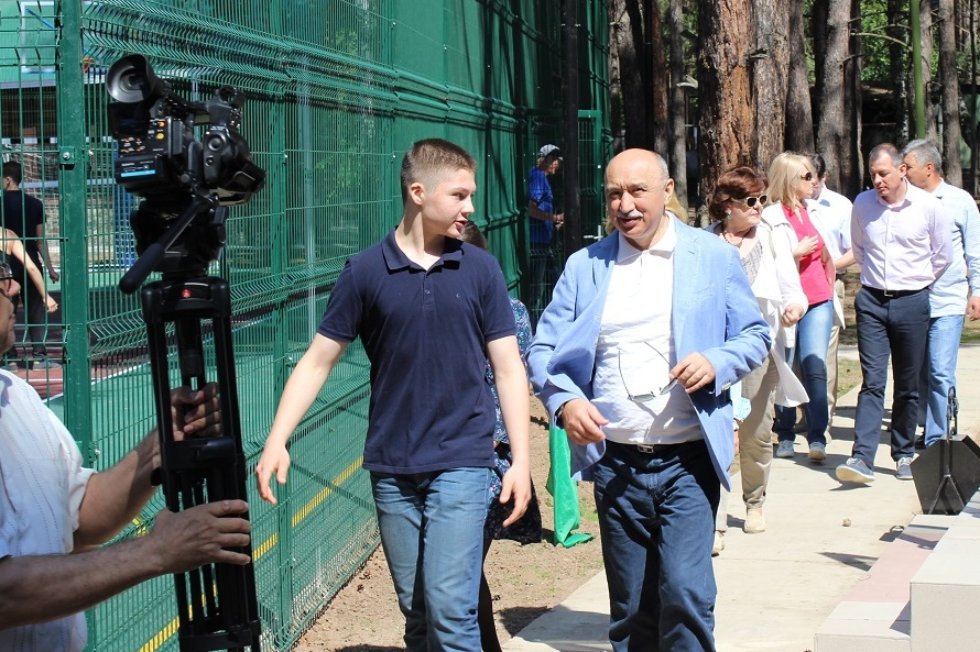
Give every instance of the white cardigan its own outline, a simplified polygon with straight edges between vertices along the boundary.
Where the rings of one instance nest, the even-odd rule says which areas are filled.
[[[799,266],[791,255],[799,243],[794,229],[785,216],[782,203],[777,201],[765,207],[761,215],[763,222],[769,225],[777,237],[788,243],[790,255],[794,265]],[[845,328],[845,323],[842,304],[836,292],[832,292],[832,296],[835,318],[841,329]],[[810,220],[824,242],[832,241],[833,235],[817,220]],[[836,270],[827,270],[832,277],[836,277]],[[804,301],[804,306],[809,302]],[[833,291],[833,281],[831,287]]]
[[[792,407],[808,402],[808,397],[802,385],[785,360],[784,349],[795,345],[795,326],[783,326],[781,319],[782,313],[786,306],[796,304],[806,310],[808,301],[801,287],[797,264],[793,256],[788,236],[772,228],[765,222],[761,222],[756,228],[756,236],[763,248],[758,271],[751,287],[757,299],[761,313],[769,326],[772,339],[771,356],[776,365],[779,378],[775,395],[775,404]],[[719,233],[723,225],[719,222],[712,226],[712,232]],[[795,238],[790,224],[783,218],[785,229]]]

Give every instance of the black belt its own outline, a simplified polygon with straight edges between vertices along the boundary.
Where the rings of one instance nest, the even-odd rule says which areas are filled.
[[[671,444],[628,444],[607,440],[607,446],[621,447],[645,454],[654,455],[664,454],[675,450],[681,447],[694,442],[683,442]],[[697,442],[702,440],[693,440]]]
[[[880,298],[898,298],[912,295],[926,290],[928,288],[922,288],[915,290],[885,290],[864,285],[861,285],[863,289]]]

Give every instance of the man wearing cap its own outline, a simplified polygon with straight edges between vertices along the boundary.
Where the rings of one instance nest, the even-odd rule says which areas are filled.
[[[530,218],[529,235],[531,249],[530,270],[530,295],[531,299],[529,303],[532,325],[536,325],[537,320],[550,298],[550,293],[555,281],[553,256],[551,248],[551,240],[555,230],[563,225],[563,214],[555,212],[553,192],[548,178],[558,170],[562,159],[559,148],[552,144],[547,144],[539,149],[536,165],[528,172],[528,213]]]

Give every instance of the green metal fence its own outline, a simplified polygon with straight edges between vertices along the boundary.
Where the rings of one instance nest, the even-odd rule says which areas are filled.
[[[47,210],[46,238],[62,277],[50,287],[63,304],[47,325],[50,350],[64,363],[60,369],[22,369],[74,433],[89,463],[104,469],[122,457],[155,423],[144,332],[136,298],[119,293],[115,285],[136,255],[128,217],[138,200],[112,181],[115,146],[108,132],[104,83],[107,68],[121,56],[139,52],[188,100],[206,99],[220,85],[231,84],[246,94],[243,131],[256,163],[268,171],[267,186],[246,205],[231,209],[224,254],[211,271],[229,279],[233,291],[235,352],[245,453],[251,466],[261,450],[286,378],[308,344],[345,258],[380,239],[400,218],[399,166],[402,153],[418,138],[437,136],[454,140],[479,159],[477,215],[515,293],[524,257],[524,178],[537,148],[561,126],[529,117],[561,114],[560,4],[527,0],[92,0],[0,0],[0,122],[3,158],[23,163],[26,191],[42,198]],[[353,344],[292,439],[293,469],[276,509],[250,495],[256,573],[265,649],[288,649],[378,543],[369,486],[360,467],[368,404],[367,361],[358,343]],[[164,577],[139,586],[89,611],[90,650],[176,649],[176,610],[171,578]],[[609,142],[605,106],[605,2],[581,0],[584,32],[582,142],[583,224],[595,225],[601,218],[600,168]],[[159,494],[122,537],[140,536],[164,504]],[[29,367],[30,355],[22,346],[18,354]]]

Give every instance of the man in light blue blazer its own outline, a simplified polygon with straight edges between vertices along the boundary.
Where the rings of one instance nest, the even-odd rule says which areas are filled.
[[[608,213],[616,229],[609,237],[571,256],[540,321],[528,355],[531,380],[551,414],[566,431],[573,446],[573,472],[589,470],[593,478],[610,600],[610,639],[615,652],[714,650],[713,615],[716,590],[710,556],[720,484],[730,487],[727,471],[734,454],[733,418],[728,388],[765,359],[771,339],[735,250],[707,232],[690,228],[664,209],[674,187],[664,160],[653,152],[631,148],[613,158],[606,169],[605,190]]]

